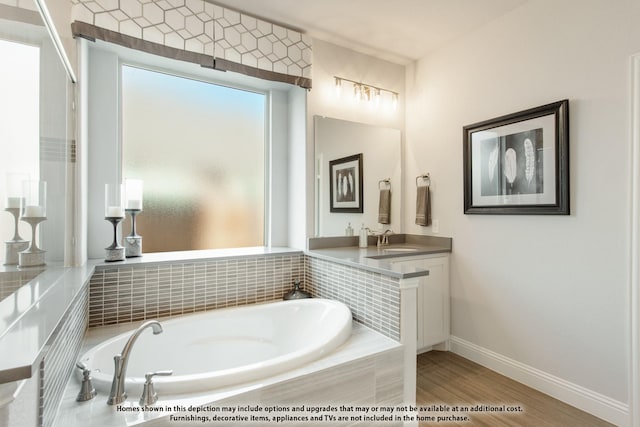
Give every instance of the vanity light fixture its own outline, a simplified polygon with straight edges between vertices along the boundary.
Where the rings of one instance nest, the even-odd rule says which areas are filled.
[[[335,88],[337,96],[340,97],[346,82],[352,85],[353,95],[355,101],[359,103],[360,101],[371,103],[376,107],[380,105],[382,97],[386,93],[385,97],[389,98],[393,110],[397,109],[399,93],[398,92],[368,84],[337,76],[334,76]]]

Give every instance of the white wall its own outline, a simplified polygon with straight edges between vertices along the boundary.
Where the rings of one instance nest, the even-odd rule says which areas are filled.
[[[404,142],[404,133],[405,67],[366,55],[319,40],[313,40],[313,66],[312,71],[313,87],[307,97],[307,194],[314,195],[307,200],[307,237],[315,234],[313,213],[315,212],[314,166],[314,119],[315,115],[397,129],[402,132],[402,138]],[[341,77],[398,92],[399,96],[398,108],[394,111],[385,108],[375,109],[345,101],[345,99],[337,97],[334,84],[334,76]],[[361,221],[353,218],[353,214],[348,214],[349,219],[344,221],[344,228],[350,220],[357,234]],[[404,197],[401,190],[399,194],[394,192],[394,196]],[[334,216],[346,215],[334,213]],[[367,226],[374,226],[377,224],[367,224]]]
[[[628,310],[630,151],[629,122],[629,56],[640,50],[639,10],[632,0],[621,0],[614,3],[596,0],[532,1],[407,68],[407,121],[405,183],[422,170],[432,173],[433,218],[440,220],[441,233],[454,239],[451,272],[452,336],[552,375],[620,403],[628,404],[629,350]],[[570,152],[571,216],[492,216],[463,214],[462,126],[566,98],[570,99]],[[427,234],[432,230],[414,226],[415,187],[407,185],[405,232]]]

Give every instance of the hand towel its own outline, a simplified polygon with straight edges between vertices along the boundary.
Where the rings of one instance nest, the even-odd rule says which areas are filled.
[[[379,207],[378,222],[381,224],[390,224],[391,200],[391,193],[390,189],[381,189],[379,199]]]
[[[429,191],[429,185],[425,186],[421,186],[417,187],[416,211],[416,215],[415,224],[423,226],[429,226],[431,223],[430,198]]]

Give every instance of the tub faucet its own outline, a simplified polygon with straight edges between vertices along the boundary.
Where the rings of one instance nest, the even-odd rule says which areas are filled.
[[[160,334],[163,330],[161,325],[158,321],[152,320],[144,323],[135,330],[126,343],[121,353],[114,356],[115,369],[110,394],[106,404],[113,405],[121,404],[125,400],[127,396],[124,388],[126,377],[127,366],[131,350],[133,345],[141,333],[147,328],[151,327],[154,335]]]

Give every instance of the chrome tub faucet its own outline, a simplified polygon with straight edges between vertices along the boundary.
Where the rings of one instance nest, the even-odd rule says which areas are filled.
[[[106,404],[112,405],[116,405],[121,403],[126,400],[127,396],[124,388],[126,377],[127,366],[131,350],[135,342],[141,333],[146,329],[151,327],[154,335],[160,334],[163,330],[161,325],[158,321],[152,320],[144,323],[136,329],[126,343],[121,353],[114,356],[115,369],[110,394]]]

